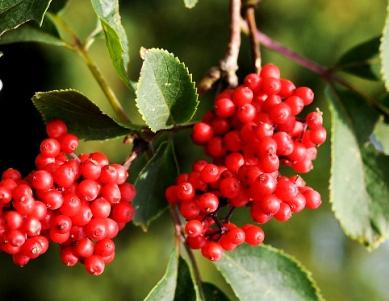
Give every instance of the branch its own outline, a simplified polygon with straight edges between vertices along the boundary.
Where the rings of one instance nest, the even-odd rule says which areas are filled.
[[[257,39],[255,35],[258,31],[255,18],[255,7],[253,6],[249,6],[246,10],[246,19],[249,31],[249,33],[251,49],[253,64],[257,73],[259,73],[259,72],[261,68],[261,60],[260,43],[260,39]]]
[[[227,82],[230,86],[234,87],[238,85],[238,78],[236,72],[238,69],[238,59],[241,41],[241,34],[240,23],[241,15],[240,17],[241,5],[241,0],[230,0],[230,37],[225,56],[220,62],[220,69],[226,77]]]

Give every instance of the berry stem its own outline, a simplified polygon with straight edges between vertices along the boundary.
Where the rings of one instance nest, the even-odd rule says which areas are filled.
[[[238,69],[238,59],[241,42],[241,36],[240,23],[241,15],[240,17],[241,5],[241,0],[230,0],[229,12],[230,14],[230,32],[229,41],[227,46],[227,50],[224,58],[220,62],[220,70],[225,74],[227,82],[230,86],[234,87],[238,85],[238,78],[236,72]]]
[[[252,57],[254,68],[255,66],[256,73],[260,73],[259,72],[261,68],[261,58],[260,43],[260,39],[257,39],[255,35],[258,31],[255,18],[255,7],[253,6],[249,6],[246,10],[246,20],[248,25],[250,41]]]
[[[229,222],[234,211],[236,207],[232,206],[231,206],[227,214],[224,219],[224,221],[228,223]]]
[[[183,231],[183,228],[176,206],[171,206],[171,211],[170,209],[171,217],[175,227],[176,239],[176,244],[180,245],[180,242],[182,242],[188,255],[192,268],[196,284],[198,288],[199,296],[201,301],[206,301],[204,292],[203,290],[201,277],[199,268],[195,257],[192,250],[185,241],[185,235]],[[178,245],[178,251],[180,247]]]

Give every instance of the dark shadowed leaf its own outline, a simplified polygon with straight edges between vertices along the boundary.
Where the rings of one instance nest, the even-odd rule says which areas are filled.
[[[37,1],[33,0],[2,0],[0,3],[0,36],[10,29],[13,29],[30,20],[34,20],[36,22],[41,26],[42,21],[51,1],[52,0],[41,0]]]
[[[41,114],[44,120],[47,121],[55,118],[59,118],[63,120],[68,124],[70,131],[76,134],[81,138],[88,140],[99,140],[112,138],[128,134],[130,130],[119,125],[115,121],[105,114],[91,101],[79,92],[74,90],[55,90],[57,91],[37,92],[33,97],[33,102],[35,106]]]
[[[379,64],[378,60],[373,60],[378,57],[379,51],[380,41],[380,37],[375,37],[358,45],[354,47],[345,53],[339,60],[336,66],[336,68],[354,75],[363,78],[371,80],[379,80],[380,77],[376,69],[379,69]]]
[[[173,183],[177,175],[177,168],[173,145],[169,142],[162,142],[153,156],[142,169],[138,174],[135,183],[137,190],[137,195],[134,201],[136,212],[134,223],[141,226],[145,229],[147,229],[148,225],[162,213],[167,207],[167,201],[165,200],[164,193],[166,187],[172,183]]]

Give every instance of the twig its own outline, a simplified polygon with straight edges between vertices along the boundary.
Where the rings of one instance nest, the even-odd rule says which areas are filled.
[[[202,286],[202,282],[199,268],[192,250],[184,240],[184,233],[183,233],[181,221],[177,212],[177,210],[176,206],[172,206],[170,211],[171,213],[172,220],[174,224],[176,233],[176,244],[178,240],[177,235],[181,235],[180,236],[179,240],[183,242],[184,245],[193,269],[194,278],[197,285],[200,298],[201,301],[206,301],[204,292]]]
[[[199,82],[197,86],[198,92],[201,96],[203,94],[212,88],[215,83],[221,78],[221,72],[219,67],[214,66],[210,68],[208,72]]]
[[[255,7],[253,6],[249,6],[246,10],[246,20],[248,25],[250,41],[251,49],[253,64],[257,73],[259,73],[259,72],[261,68],[261,59],[260,44],[260,40],[256,38],[255,34],[256,34],[258,30],[257,27],[255,17]]]
[[[230,0],[230,5],[229,9],[230,15],[230,35],[226,53],[224,58],[220,62],[220,70],[225,74],[227,83],[231,86],[234,87],[238,85],[238,78],[236,72],[238,69],[238,59],[241,41],[240,19],[241,19],[240,13],[241,9],[241,0]]]

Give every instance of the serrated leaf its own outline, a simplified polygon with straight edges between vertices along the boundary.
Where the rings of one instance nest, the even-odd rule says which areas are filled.
[[[381,40],[380,49],[381,71],[382,77],[385,84],[386,90],[389,91],[389,4],[388,2],[386,19]]]
[[[66,45],[61,39],[44,31],[38,27],[34,26],[31,24],[25,24],[14,30],[10,30],[0,37],[0,44],[9,44],[21,42],[38,42],[52,45],[57,46],[65,47]]]
[[[44,16],[50,4],[51,0],[42,0],[38,1],[32,0],[2,0],[0,3],[0,36],[10,29],[13,29],[30,20],[34,20],[40,25],[42,24]]]
[[[217,268],[231,286],[236,295],[240,301],[266,301],[270,300],[285,301],[304,301],[323,300],[321,295],[309,272],[295,259],[287,255],[281,251],[269,246],[263,246],[255,248],[244,244],[232,252],[226,252],[221,260],[215,263]]]
[[[380,115],[357,95],[347,91],[335,90],[329,87],[326,92],[327,96],[330,101],[330,107],[332,124],[331,133],[331,165],[330,188],[330,200],[335,214],[346,234],[371,248],[377,247],[389,234],[389,158],[376,150],[371,140],[371,134]]]
[[[164,192],[167,185],[173,183],[177,175],[177,168],[173,145],[169,142],[163,142],[152,157],[139,173],[134,183],[135,183],[137,190],[137,194],[134,201],[136,212],[134,219],[134,223],[141,226],[145,229],[147,229],[148,225],[162,213],[167,207],[167,203],[164,196]]]
[[[144,61],[141,69],[140,78],[137,87],[137,96],[136,100],[137,106],[144,120],[151,130],[155,132],[162,129],[166,129],[171,127],[175,124],[183,123],[191,120],[198,106],[198,97],[195,85],[189,72],[185,65],[170,53],[164,50],[158,49],[144,50],[143,55]]]
[[[379,54],[380,37],[375,37],[354,47],[348,51],[341,57],[336,65],[336,68],[348,73],[352,74],[356,76],[370,80],[379,80],[376,70],[379,63],[372,60]]]
[[[199,0],[184,0],[184,3],[186,7],[190,9],[195,7],[198,1]]]
[[[124,135],[129,133],[129,129],[123,127],[117,123],[107,115],[100,110],[96,105],[85,96],[78,92],[77,90],[60,90],[45,92],[37,92],[32,99],[35,106],[41,114],[44,120],[47,121],[55,118],[59,118],[63,120],[67,123],[69,130],[85,140],[97,140],[113,138]]]
[[[125,30],[121,22],[121,18],[119,12],[119,4],[118,0],[91,0],[94,9],[101,22],[102,27],[105,34],[106,44],[108,50],[114,66],[120,77],[124,81],[127,86],[128,84],[128,76],[127,71],[129,60],[128,42]]]
[[[174,301],[175,292],[177,284],[178,264],[178,260],[176,251],[173,251],[170,257],[165,273],[156,286],[152,289],[148,295],[143,301]]]

